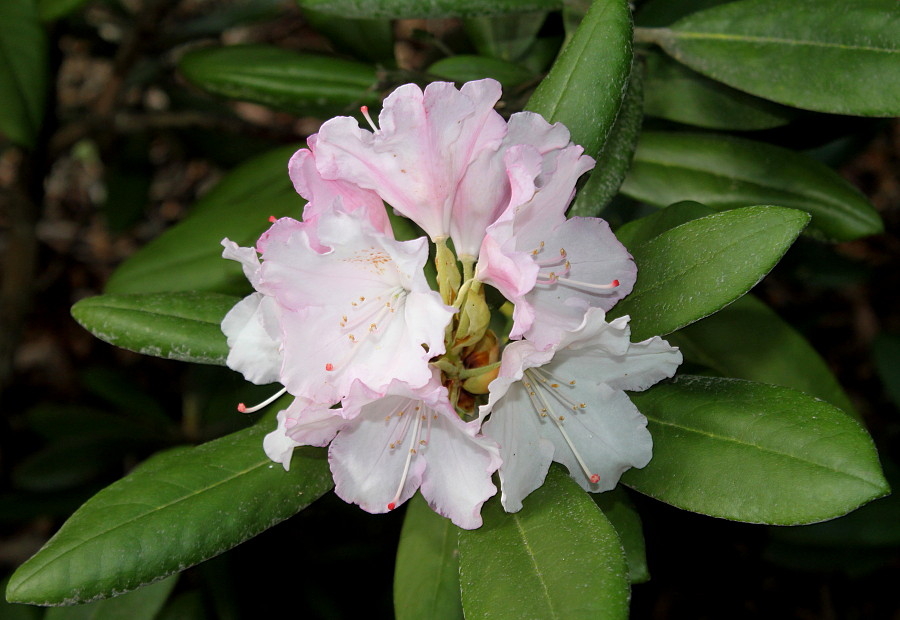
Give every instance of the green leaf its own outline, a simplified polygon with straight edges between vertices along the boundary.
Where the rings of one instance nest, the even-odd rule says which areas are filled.
[[[53,21],[64,17],[78,9],[85,4],[87,0],[37,0],[37,6],[40,19],[45,22]]]
[[[773,128],[785,125],[799,114],[794,110],[747,94],[705,77],[683,66],[661,54],[651,53],[647,55],[647,82],[644,111],[646,115],[704,128],[747,131]]]
[[[272,215],[279,217],[288,215],[300,219],[304,202],[296,193],[287,174],[287,163],[297,146],[281,147],[252,159],[230,173],[194,206],[187,218],[152,241],[125,261],[113,274],[104,290],[108,293],[140,293],[186,291],[211,291],[240,294],[247,293],[249,285],[240,265],[235,261],[223,259],[221,241],[226,237],[240,245],[251,246],[270,225],[268,218]]]
[[[228,345],[219,325],[226,314],[239,300],[235,297],[213,293],[156,293],[128,295],[103,295],[85,299],[73,305],[72,316],[84,327],[100,339],[116,346],[147,355],[204,364],[224,365],[228,352]]]
[[[432,620],[463,619],[463,613],[460,597],[459,572],[458,529],[447,519],[434,512],[418,492],[409,503],[398,547],[394,578],[394,601],[395,617],[399,620],[411,620],[428,619]]]
[[[467,17],[482,15],[516,13],[543,10],[549,11],[561,8],[564,0],[297,0],[301,8],[317,10],[324,13],[351,18],[397,19],[418,18]]]
[[[394,65],[394,43],[393,26],[389,20],[349,19],[308,9],[303,11],[304,18],[314,29],[328,37],[335,45],[340,52],[345,50],[357,58],[367,61]]]
[[[43,620],[153,620],[161,610],[177,582],[178,576],[176,575],[117,597],[74,606],[50,608],[47,612]]]
[[[881,232],[884,227],[878,213],[858,190],[828,167],[805,155],[767,144],[728,136],[696,134],[644,132],[641,137],[630,172],[622,187],[622,192],[631,197],[659,207],[683,200],[693,200],[720,210],[755,204],[772,204],[804,210],[812,215],[811,232],[838,241],[846,241]]]
[[[788,7],[780,0],[741,0],[689,15],[667,28],[642,32],[641,39],[655,42],[678,61],[707,76],[749,93],[791,106],[823,112],[868,116],[891,116],[900,114],[900,17],[895,0],[794,0]]]
[[[631,164],[640,133],[643,117],[643,100],[644,86],[643,65],[637,62],[631,71],[627,91],[609,136],[585,185],[578,193],[576,198],[569,210],[569,216],[581,216],[598,217],[618,192]]]
[[[27,147],[33,146],[43,118],[48,80],[48,43],[46,33],[40,23],[35,0],[10,0],[0,2],[0,102],[0,133],[16,144]]]
[[[428,69],[428,73],[438,77],[460,83],[485,78],[492,78],[500,82],[505,89],[522,83],[534,77],[532,72],[514,63],[500,59],[471,55],[458,55],[442,59],[431,65]]]
[[[601,151],[614,124],[626,91],[632,64],[632,28],[631,13],[626,0],[595,0],[569,43],[565,46],[546,77],[537,88],[528,103],[527,109],[540,114],[550,122],[561,122],[570,130],[573,142],[584,147],[586,154],[596,157]]]
[[[464,20],[465,30],[480,56],[515,62],[521,59],[533,46],[547,15],[545,11],[527,13],[513,13],[508,15],[477,17]]]
[[[184,55],[179,63],[179,69],[188,80],[206,91],[229,98],[255,102],[299,115],[333,114],[362,104],[373,105],[380,103],[380,95],[375,89],[377,78],[374,67],[361,63],[325,56],[299,53],[265,45],[242,45],[194,50]]]
[[[644,217],[625,223],[615,231],[616,236],[620,242],[628,248],[634,248],[641,245],[667,231],[689,221],[714,214],[715,210],[705,205],[691,201],[683,201],[669,206]]]
[[[770,206],[754,206],[711,215],[682,224],[631,250],[638,268],[638,278],[632,293],[616,305],[610,316],[631,315],[632,340],[639,341],[654,335],[667,334],[717,311],[745,294],[776,264],[809,220],[809,216],[801,211]]]
[[[641,5],[635,16],[635,25],[646,27],[666,26],[689,14],[696,12],[734,0],[680,0],[676,3],[669,0],[649,0]]]
[[[795,390],[734,379],[680,376],[676,381],[629,395],[646,418],[654,441],[654,458],[643,470],[631,469],[623,477],[623,482],[640,492],[683,509],[732,520],[782,525],[794,525],[817,522],[843,515],[863,504],[889,492],[872,440],[859,423],[832,405]]]
[[[290,472],[271,462],[262,450],[262,437],[271,429],[258,425],[197,447],[176,449],[156,455],[121,480],[108,487],[84,504],[43,548],[16,571],[7,590],[7,600],[44,605],[74,604],[127,591],[174,573],[224,552],[300,511],[332,487],[331,475],[322,449],[295,449]]]
[[[635,507],[622,487],[616,487],[613,491],[591,494],[591,496],[615,529],[624,548],[628,569],[630,583],[643,583],[649,581],[650,575],[647,565],[644,540],[641,519]]]
[[[722,375],[793,388],[822,399],[854,416],[854,407],[824,361],[806,339],[765,304],[751,295],[747,295],[717,313],[669,335],[668,342],[679,347],[688,360],[706,365]]]
[[[628,617],[629,588],[625,558],[615,529],[586,493],[557,465],[550,469],[543,485],[525,500],[523,511],[511,514],[505,513],[496,497],[485,504],[482,510],[484,525],[478,529],[460,532],[460,577],[463,605],[467,618],[521,619],[526,618],[609,620]]]

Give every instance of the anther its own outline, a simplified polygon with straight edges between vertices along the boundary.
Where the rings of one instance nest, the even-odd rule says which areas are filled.
[[[286,387],[280,390],[273,395],[262,402],[252,407],[248,407],[242,402],[237,405],[237,410],[242,413],[253,413],[267,406],[273,402],[287,391]]]

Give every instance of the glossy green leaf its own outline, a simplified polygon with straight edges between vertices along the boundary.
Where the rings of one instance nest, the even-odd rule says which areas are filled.
[[[625,223],[615,231],[616,236],[620,242],[628,248],[634,248],[681,224],[703,217],[714,214],[715,210],[702,204],[692,201],[683,201],[669,206],[644,217]]]
[[[219,554],[252,537],[298,512],[331,488],[332,482],[324,451],[315,449],[295,449],[290,472],[273,463],[262,450],[262,437],[271,429],[258,425],[194,448],[181,448],[158,454],[84,504],[40,551],[16,571],[7,590],[8,600],[45,605],[72,604],[127,591],[174,573]]]
[[[578,193],[568,212],[569,216],[581,216],[598,217],[618,192],[631,164],[640,133],[643,117],[643,64],[635,63],[629,78],[628,88],[615,122],[592,171],[585,185]]]
[[[0,132],[14,143],[27,147],[33,146],[43,118],[48,82],[48,40],[38,15],[36,0],[7,0],[0,3],[0,102]]]
[[[751,295],[747,295],[713,315],[686,327],[668,336],[669,343],[680,347],[686,359],[706,365],[722,375],[793,388],[822,399],[851,414],[855,414],[852,404],[824,361],[806,339],[765,304]]]
[[[363,104],[374,105],[380,102],[380,94],[375,90],[377,79],[375,68],[365,64],[331,57],[297,53],[272,46],[254,45],[242,45],[217,48],[198,49],[185,54],[179,62],[179,69],[189,81],[209,92],[229,98],[255,102],[299,115],[337,113]]]
[[[228,352],[225,336],[221,331],[220,324],[225,315],[239,300],[235,297],[213,293],[153,293],[128,295],[103,295],[85,299],[72,306],[72,316],[84,327],[100,339],[116,346],[147,355],[197,363],[224,365]]]
[[[226,237],[243,246],[253,246],[260,235],[270,226],[269,216],[290,216],[300,219],[304,202],[296,193],[287,174],[287,162],[298,147],[292,146],[277,149],[253,158],[230,173],[193,207],[187,218],[158,237],[130,257],[114,272],[105,289],[107,293],[140,293],[186,291],[211,291],[239,294],[249,292],[249,285],[238,262],[223,259],[221,241]]]
[[[754,206],[711,215],[682,224],[637,247],[630,248],[638,268],[638,278],[632,293],[616,305],[611,314],[615,316],[631,315],[632,340],[639,341],[654,335],[667,334],[717,311],[743,295],[768,273],[794,241],[808,221],[810,216],[800,211],[770,206]]]
[[[339,16],[353,18],[397,19],[416,18],[465,17],[484,15],[516,13],[543,10],[555,10],[561,8],[563,0],[297,0],[301,7]]]
[[[630,396],[649,422],[648,427],[654,439],[654,457],[644,469],[627,471],[622,482],[647,495],[686,510],[739,521],[785,525],[811,523],[837,517],[889,492],[872,440],[860,424],[840,410],[823,401],[791,389],[735,379],[681,376],[676,380]]]
[[[824,112],[868,116],[891,116],[900,114],[900,15],[895,0],[794,0],[787,6],[780,0],[740,0],[688,15],[669,27],[641,32],[639,39],[655,42],[678,61],[707,76],[749,93],[791,106]]]
[[[627,617],[629,596],[628,571],[621,544],[614,528],[588,495],[558,466],[553,466],[542,486],[525,499],[523,511],[511,514],[504,512],[496,496],[481,509],[485,524],[479,529],[460,532],[460,578],[463,606],[467,618],[489,618],[519,620],[523,618],[604,620]]]
[[[327,36],[339,51],[345,51],[362,60],[394,65],[394,40],[392,23],[388,20],[350,19],[307,9],[303,11],[304,18],[315,30]]]
[[[513,13],[508,15],[475,17],[464,20],[465,30],[480,56],[515,62],[521,58],[534,44],[547,15],[545,11],[524,13]]]
[[[836,241],[846,241],[881,232],[884,228],[880,216],[860,192],[828,167],[805,155],[786,149],[755,141],[718,135],[646,132],[641,137],[630,172],[622,187],[622,193],[655,206],[663,206],[684,200],[693,200],[720,210],[755,204],[773,204],[808,211],[813,217],[809,231]]]
[[[498,81],[506,89],[522,83],[534,77],[532,72],[514,63],[498,59],[472,55],[458,55],[442,59],[428,67],[428,73],[440,78],[447,79],[459,83],[486,78],[492,78]]]
[[[459,574],[458,528],[447,519],[434,512],[418,492],[408,505],[397,553],[394,577],[394,603],[395,617],[399,620],[449,620],[453,619],[462,620],[463,612],[460,597]]]
[[[0,596],[0,617],[4,620],[40,620],[44,614],[44,609],[33,606],[7,602],[4,596]],[[0,580],[0,593],[5,592],[9,581],[9,577]]]
[[[116,597],[73,606],[51,608],[47,612],[43,620],[154,620],[164,605],[176,583],[179,576],[175,575],[155,583]]]
[[[680,0],[676,2],[669,0],[649,0],[641,4],[635,15],[635,24],[644,27],[651,27],[666,26],[687,15],[735,0]]]
[[[691,70],[661,54],[651,53],[647,55],[647,70],[645,104],[645,115],[704,128],[745,131],[767,129],[785,125],[799,114],[795,110],[747,94],[705,77]]]
[[[615,529],[624,548],[628,569],[630,583],[643,583],[649,581],[650,575],[647,564],[645,544],[640,516],[625,490],[620,486],[609,492],[591,494],[591,496]]]
[[[570,130],[573,142],[583,146],[587,155],[598,156],[614,124],[625,94],[632,65],[632,28],[631,13],[626,0],[595,0],[569,43],[565,46],[546,77],[537,88],[528,103],[527,109],[538,113],[551,122],[561,122]]]
[[[64,17],[78,9],[85,4],[87,0],[37,0],[38,12],[41,20],[46,22],[55,20]]]

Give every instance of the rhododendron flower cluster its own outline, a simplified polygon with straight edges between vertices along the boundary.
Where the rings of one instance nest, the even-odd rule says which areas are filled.
[[[584,489],[595,492],[612,489],[626,468],[644,466],[651,458],[652,442],[644,419],[623,391],[640,390],[674,374],[682,355],[660,338],[631,344],[626,316],[607,323],[604,313],[631,291],[637,275],[633,260],[602,219],[565,217],[579,178],[595,164],[570,138],[567,128],[526,111],[504,119],[494,108],[501,95],[498,82],[483,79],[456,89],[451,83],[400,86],[386,99],[377,124],[363,107],[368,129],[349,116],[330,119],[290,161],[288,170],[297,192],[307,200],[301,219],[279,218],[251,249],[225,239],[223,257],[239,261],[255,291],[235,306],[221,324],[230,346],[228,365],[256,384],[279,382],[294,398],[264,442],[265,453],[288,469],[296,445],[326,446],[338,496],[376,514],[395,509],[418,490],[435,510],[463,528],[480,527],[482,504],[498,491],[491,479],[498,470],[504,509],[517,512],[528,494],[541,485],[552,461],[561,462]],[[388,210],[413,221],[426,235],[412,240],[395,239]],[[494,288],[507,302],[499,308],[488,305],[487,289]],[[436,275],[433,289],[425,275],[431,244]]]

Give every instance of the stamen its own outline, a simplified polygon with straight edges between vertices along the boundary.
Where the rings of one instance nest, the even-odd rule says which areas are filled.
[[[550,284],[559,283],[577,288],[581,288],[591,290],[608,290],[616,288],[621,284],[617,278],[608,284],[596,284],[558,276],[555,272],[551,272],[548,276],[544,276],[545,280],[539,276],[537,282],[541,284]]]
[[[368,106],[365,105],[360,108],[361,112],[373,131],[373,132],[378,133],[379,131],[372,119],[369,113]]]
[[[531,384],[523,380],[523,386],[529,391],[529,395],[532,400],[533,406],[535,403],[534,398],[538,398],[543,406],[538,412],[542,417],[549,417],[554,423],[571,450],[581,468],[592,484],[596,484],[600,478],[598,474],[592,473],[577,449],[563,426],[564,417],[555,415],[549,402],[540,389],[530,391]],[[543,385],[546,381],[541,377],[537,377],[534,367],[525,371],[525,376],[530,378],[533,383],[536,378],[539,385]],[[546,388],[555,396],[559,394],[557,390]],[[541,411],[547,412],[550,415],[542,414]]]
[[[286,386],[262,402],[252,407],[248,407],[242,402],[237,405],[237,410],[242,413],[253,413],[269,405],[281,396],[287,391]]]
[[[414,446],[416,445],[421,429],[421,424],[425,416],[416,416],[416,426],[415,430],[412,434],[411,439],[399,485],[394,497],[387,505],[387,510],[394,510],[396,506],[405,485],[407,479],[412,457],[417,453]]]

